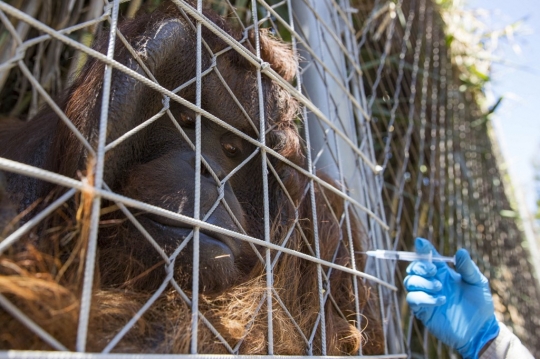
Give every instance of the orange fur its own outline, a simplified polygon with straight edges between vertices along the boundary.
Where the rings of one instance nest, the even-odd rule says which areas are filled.
[[[92,193],[82,193],[58,210],[32,232],[0,257],[0,292],[40,326],[71,350],[75,349],[84,261],[88,238]],[[155,286],[163,277],[163,267],[160,262],[145,267],[144,259],[131,254],[141,242],[133,242],[123,225],[126,220],[115,211],[102,218],[87,347],[87,351],[101,351],[152,295],[153,289],[139,285],[145,281]],[[322,354],[320,325],[316,331],[312,345],[306,344],[300,332],[309,339],[320,313],[316,264],[291,255],[272,252],[271,257],[281,256],[273,269],[272,315],[273,321],[274,353],[283,355]],[[221,292],[199,294],[199,311],[233,349],[238,345],[239,354],[267,354],[268,322],[266,267],[255,259],[247,275],[231,282],[231,287]],[[329,355],[356,354],[361,346],[364,354],[378,354],[384,351],[384,341],[374,293],[366,283],[338,270],[332,270],[326,285],[330,293],[325,305],[326,344]],[[0,129],[0,140],[10,144],[3,156],[42,167],[70,177],[83,176],[92,183],[94,163],[87,158],[82,146],[50,110],[46,110],[27,125],[11,125]],[[189,353],[191,338],[191,309],[170,285],[112,351],[118,352]],[[272,157],[270,161],[285,186],[269,176],[272,211],[272,242],[282,244],[291,226],[295,225],[286,247],[313,256],[315,243],[308,178]],[[351,267],[350,241],[354,243],[354,250],[361,250],[363,232],[353,213],[349,213],[353,238],[349,239],[340,222],[345,212],[343,199],[316,186],[316,207],[321,259]],[[267,144],[298,166],[304,166],[300,137],[294,123],[298,105],[289,94],[275,83],[264,78],[265,110],[268,125]],[[62,108],[91,143],[95,142],[100,91],[104,64],[91,60],[61,103]],[[253,66],[234,52],[228,52],[220,58],[221,71],[235,83],[240,100],[255,119],[259,109],[254,97]],[[0,309],[0,349],[50,350],[49,346],[4,310]],[[297,62],[290,49],[263,31],[261,35],[261,55],[288,82],[296,74]],[[166,3],[154,13],[143,15],[120,26],[127,39],[136,39],[143,32],[167,19],[181,18],[173,4]],[[21,201],[11,198],[22,209],[40,199],[38,210],[62,193],[58,187],[42,185],[14,176],[12,190],[30,193]],[[111,169],[104,180],[110,184],[119,178],[109,173],[128,173],[133,163],[131,156],[144,145],[135,142],[132,148],[119,146],[106,160]],[[112,130],[123,133],[128,118],[137,113],[140,103],[111,103]],[[229,353],[201,319],[198,334],[198,353]],[[227,45],[204,29],[205,40],[215,52]],[[204,14],[236,38],[241,37],[228,27],[223,19],[208,11]],[[247,223],[260,221],[261,208],[250,208],[244,211],[256,213],[241,219]],[[189,51],[193,39],[183,39],[185,49],[159,48],[164,51]],[[0,225],[7,212],[11,217],[13,206],[0,206]],[[356,323],[355,299],[359,301],[362,323]],[[153,103],[142,86],[135,93]],[[118,48],[116,59],[126,59],[126,49]],[[134,184],[146,190],[147,177]],[[358,281],[358,298],[354,297],[353,280]],[[48,146],[47,156],[39,157],[44,143]],[[356,267],[362,269],[364,265],[362,258],[356,257]],[[181,284],[189,297],[190,286]],[[160,105],[161,95],[152,94]],[[95,47],[103,51],[105,41]],[[246,209],[253,203],[241,203]],[[321,172],[320,177],[332,184]],[[228,278],[212,278],[218,282]],[[185,81],[193,76],[187,72]]]

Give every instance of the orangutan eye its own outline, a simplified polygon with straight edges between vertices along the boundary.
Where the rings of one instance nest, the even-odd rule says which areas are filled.
[[[226,152],[228,156],[234,156],[237,154],[238,150],[233,144],[229,143],[222,143],[222,146],[223,148]]]
[[[180,124],[184,126],[190,126],[188,127],[194,126],[195,122],[194,118],[192,116],[182,113],[180,116]]]

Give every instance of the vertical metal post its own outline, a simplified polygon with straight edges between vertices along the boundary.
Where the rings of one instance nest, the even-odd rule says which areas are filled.
[[[90,231],[88,240],[83,282],[76,345],[77,352],[84,352],[86,348],[87,334],[91,304],[92,290],[94,278],[95,264],[97,252],[97,240],[101,203],[101,197],[94,195],[91,212],[90,225]],[[105,147],[107,134],[108,114],[112,76],[112,67],[106,64],[104,74],[100,122],[94,179],[94,187],[98,189],[102,189],[105,157]],[[113,59],[114,54],[119,5],[119,0],[115,0],[113,4],[111,16],[111,22],[107,55],[108,59]]]
[[[200,227],[194,227],[193,244],[193,267],[191,317],[191,335],[190,354],[197,354],[198,340],[198,318],[199,276],[200,270],[199,266],[200,258],[199,246],[200,236]],[[200,111],[196,115],[196,119],[195,164],[194,219],[200,220],[201,187],[201,170],[202,154],[201,145],[202,141],[201,124],[202,119]],[[200,21],[197,21],[196,28],[197,41],[196,42],[196,105],[200,110],[202,102],[202,43],[202,25]],[[202,0],[197,0],[197,11],[202,14]]]
[[[260,135],[259,140],[263,146],[261,149],[261,164],[263,187],[264,215],[264,238],[266,242],[271,242],[270,229],[269,189],[268,178],[267,156],[265,144],[266,144],[266,121],[264,95],[262,85],[262,76],[260,67],[257,71],[257,77],[259,104],[259,133]],[[267,289],[266,297],[268,330],[267,328],[267,355],[274,355],[273,324],[273,296],[272,292],[273,286],[273,276],[271,254],[270,249],[265,248],[265,262]],[[252,12],[254,27],[255,48],[257,58],[262,62],[260,51],[260,43],[258,22],[257,1],[252,0]]]

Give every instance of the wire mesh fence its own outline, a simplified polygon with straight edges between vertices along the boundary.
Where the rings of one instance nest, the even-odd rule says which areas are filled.
[[[0,249],[0,349],[0,357],[57,357],[60,349],[69,357],[111,353],[259,355],[367,355],[387,358],[452,357],[452,353],[428,334],[403,305],[402,270],[396,263],[364,257],[369,249],[411,249],[415,235],[433,240],[443,254],[453,254],[457,247],[468,247],[493,286],[498,314],[534,352],[539,330],[538,286],[516,220],[503,215],[510,208],[486,121],[477,105],[474,92],[464,87],[451,56],[439,7],[429,0],[387,1],[157,1],[0,2],[2,29],[0,75],[1,92],[0,167],[6,178],[0,203],[0,224],[4,227]]]
[[[384,169],[384,185],[381,193],[387,216],[394,247],[411,248],[411,239],[419,235],[437,243],[440,252],[450,254],[460,247],[468,248],[492,285],[498,319],[510,325],[518,336],[534,351],[538,351],[538,305],[534,299],[538,296],[537,274],[505,191],[505,174],[498,149],[493,143],[489,121],[479,107],[478,93],[456,64],[450,46],[453,34],[446,33],[440,7],[429,1],[409,1],[398,5],[393,15],[394,21],[382,19],[364,27],[365,41],[360,40],[364,74],[363,79],[373,120],[371,124],[377,161]],[[413,323],[410,329],[424,339],[416,344],[417,351],[441,358],[441,346]],[[360,13],[359,22],[367,23],[377,17],[378,6],[374,6],[370,15]],[[367,36],[371,33],[380,36]]]

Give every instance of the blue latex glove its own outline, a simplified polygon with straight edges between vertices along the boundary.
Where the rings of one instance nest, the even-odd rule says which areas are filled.
[[[465,358],[478,358],[479,353],[485,345],[499,334],[499,325],[494,314],[494,306],[488,282],[486,278],[471,259],[469,253],[463,249],[459,249],[456,254],[456,260],[455,271],[443,262],[414,261],[407,268],[408,276],[404,279],[404,284],[407,291],[407,301],[415,316],[420,319],[432,334],[444,343],[455,349]],[[429,241],[417,237],[415,244],[416,252],[420,254],[429,254],[431,250],[434,256],[439,255]]]

